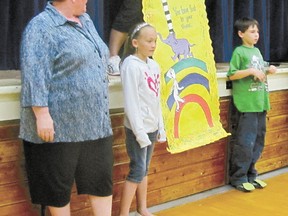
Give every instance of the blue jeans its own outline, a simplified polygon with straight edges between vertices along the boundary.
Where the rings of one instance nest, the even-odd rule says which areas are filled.
[[[251,112],[243,113],[239,113],[239,120],[238,125],[236,131],[236,135],[235,142],[232,148],[230,160],[230,184],[234,186],[247,182],[253,182],[256,178],[257,174],[257,170],[255,169],[255,165],[261,154],[263,150],[264,146],[266,130],[266,111],[262,112],[250,113]]]
[[[145,176],[147,176],[149,167],[153,152],[157,135],[157,131],[156,131],[152,133],[148,133],[149,138],[152,143],[152,144],[146,147],[142,148],[141,149],[139,144],[136,140],[136,138],[132,130],[125,128],[126,138],[126,148],[130,161],[129,167],[130,169],[128,174],[127,179],[128,180],[132,182],[139,183],[142,181]]]

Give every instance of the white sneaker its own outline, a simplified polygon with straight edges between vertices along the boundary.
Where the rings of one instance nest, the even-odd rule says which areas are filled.
[[[120,75],[120,70],[119,66],[121,59],[118,55],[114,56],[113,56],[109,58],[108,63],[108,72],[107,72],[109,75],[116,76]]]

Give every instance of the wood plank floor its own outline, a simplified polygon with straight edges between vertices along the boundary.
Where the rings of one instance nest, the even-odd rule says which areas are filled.
[[[234,189],[229,190],[223,193],[210,196],[206,198],[192,202],[187,204],[181,205],[157,212],[153,213],[158,216],[241,216],[245,215],[258,216],[283,216],[288,215],[288,172],[269,178],[265,179],[268,185],[265,189],[256,189],[255,191],[248,193],[241,192]]]

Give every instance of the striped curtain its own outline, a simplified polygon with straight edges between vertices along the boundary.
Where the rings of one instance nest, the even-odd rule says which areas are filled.
[[[260,25],[260,39],[257,46],[261,51],[265,60],[268,61],[288,61],[288,39],[288,1],[284,0],[241,0],[206,0],[205,2],[209,21],[211,38],[213,42],[214,53],[216,62],[227,62],[230,60],[232,52],[235,46],[239,45],[241,41],[240,40],[233,30],[233,25],[236,19],[247,16],[257,19]]]
[[[0,70],[10,70],[19,69],[19,47],[22,33],[25,27],[30,19],[42,11],[46,7],[47,0],[0,0]],[[103,0],[89,0],[88,2],[87,11],[90,15],[94,22],[101,36],[104,35],[104,27],[103,22],[105,10]]]
[[[21,36],[23,29],[27,23],[33,16],[37,14],[39,10],[42,10],[44,4],[46,4],[46,0],[1,0],[0,3],[0,70],[19,69],[19,44]]]
[[[210,33],[216,62],[229,62],[233,48],[240,43],[236,34],[233,34],[233,24],[236,19],[245,16],[250,16],[256,18],[260,24],[260,40],[257,45],[260,49],[266,61],[288,61],[288,48],[286,44],[288,44],[288,0],[205,0],[206,7],[210,28]],[[28,21],[45,7],[47,0],[0,0],[0,70],[19,69],[19,44],[22,32]],[[111,24],[120,6],[122,0],[88,0],[88,12],[93,20],[100,35],[108,43]]]

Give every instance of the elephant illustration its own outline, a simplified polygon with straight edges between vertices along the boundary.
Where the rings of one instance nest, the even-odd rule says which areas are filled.
[[[170,33],[166,39],[163,39],[161,34],[159,33],[158,33],[160,40],[164,43],[165,43],[171,47],[175,55],[171,58],[175,61],[178,57],[179,62],[181,60],[181,56],[182,54],[184,59],[185,59],[189,57],[193,57],[193,55],[190,51],[190,47],[194,46],[196,44],[190,44],[188,40],[186,39],[176,39],[175,34],[173,31],[172,33]]]

